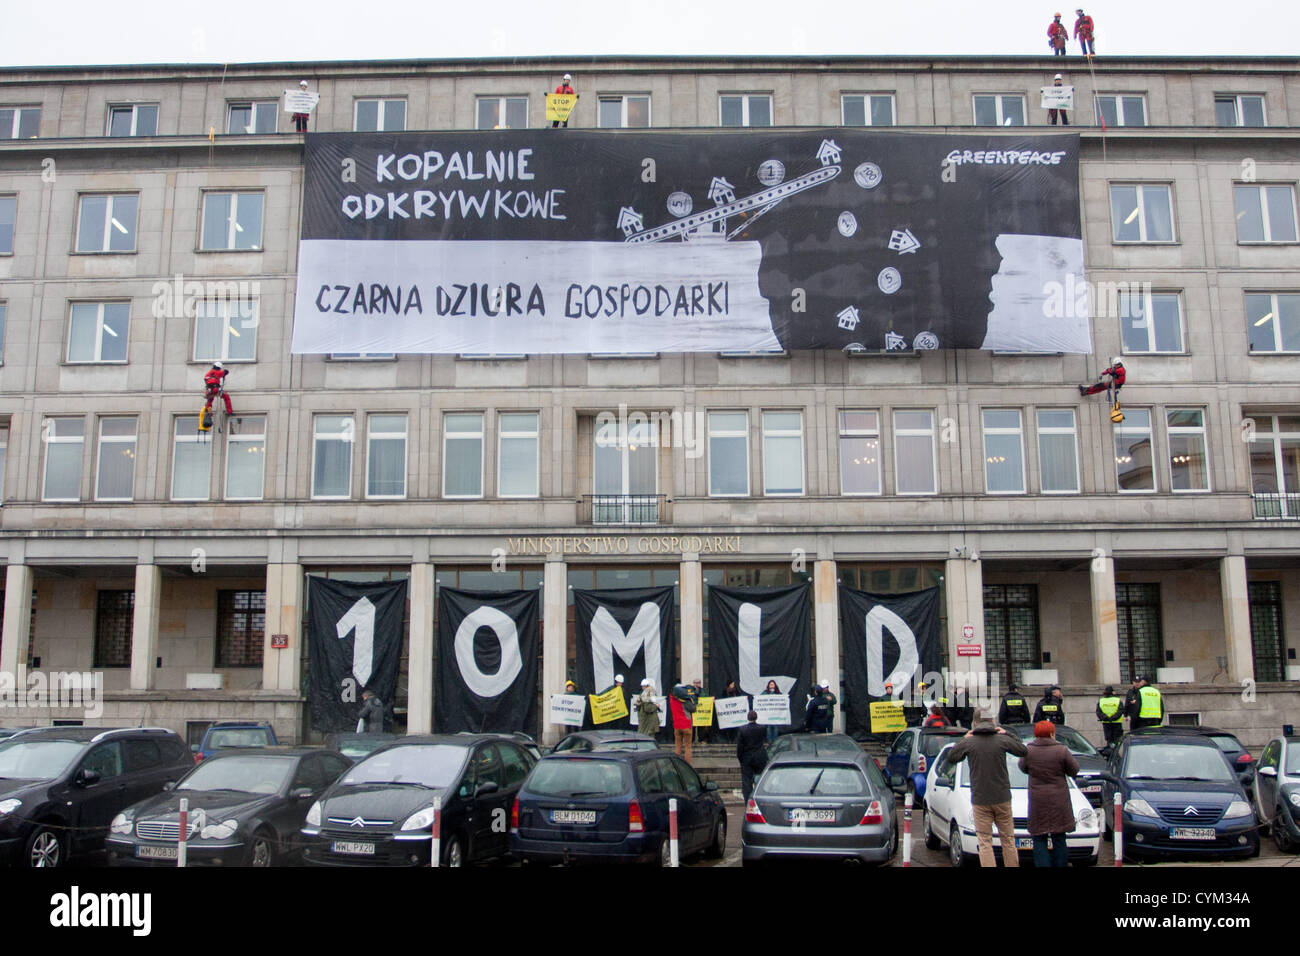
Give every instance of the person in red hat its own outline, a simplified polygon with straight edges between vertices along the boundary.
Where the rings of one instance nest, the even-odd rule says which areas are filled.
[[[1019,768],[1029,776],[1028,830],[1034,841],[1033,853],[1035,867],[1068,867],[1068,850],[1065,835],[1076,828],[1067,777],[1076,777],[1079,770],[1078,762],[1066,746],[1055,740],[1055,724],[1045,719],[1034,724],[1034,740],[1027,745],[1027,754],[1019,759]]]
[[[1050,47],[1056,56],[1065,56],[1068,36],[1068,30],[1061,21],[1062,13],[1056,13],[1053,20],[1049,25],[1047,32]]]

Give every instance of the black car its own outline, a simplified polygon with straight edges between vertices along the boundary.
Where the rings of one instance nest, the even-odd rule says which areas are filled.
[[[863,752],[862,748],[853,738],[843,734],[834,734],[793,733],[780,736],[776,741],[768,745],[769,760],[782,754],[792,752],[814,755],[825,755],[840,754],[855,755]]]
[[[1209,739],[1222,751],[1237,774],[1240,782],[1249,795],[1253,792],[1255,773],[1255,759],[1232,733],[1211,727],[1201,726],[1160,726],[1141,728],[1131,733],[1148,736],[1193,735]]]
[[[345,756],[323,749],[286,748],[219,752],[197,766],[168,791],[127,808],[113,819],[106,842],[110,865],[176,864],[180,799],[188,799],[187,864],[266,867],[297,860],[301,852],[301,831],[309,806],[352,764]]]
[[[0,860],[25,866],[55,867],[65,865],[72,855],[102,849],[111,820],[127,806],[158,793],[195,766],[184,741],[174,732],[160,728],[109,729],[81,727],[59,727],[30,730],[0,743]]]
[[[336,733],[327,736],[324,743],[326,748],[343,756],[353,763],[389,744],[400,739],[401,735],[382,733]]]
[[[305,861],[312,865],[355,866],[427,866],[430,861],[434,797],[441,799],[441,862],[452,867],[507,854],[509,815],[514,798],[535,762],[527,747],[509,737],[490,734],[407,736],[357,762],[310,807],[302,832],[306,836]]]
[[[1107,770],[1106,758],[1077,730],[1066,725],[1055,725],[1056,740],[1067,747],[1078,763],[1079,771],[1075,779],[1080,790],[1094,807],[1101,807],[1103,789],[1101,775]],[[1009,732],[1017,734],[1026,742],[1034,738],[1034,724],[1014,724],[1006,727]]]
[[[650,751],[659,749],[657,743],[653,737],[633,731],[619,730],[592,730],[572,733],[563,738],[550,753],[571,753],[625,751]]]

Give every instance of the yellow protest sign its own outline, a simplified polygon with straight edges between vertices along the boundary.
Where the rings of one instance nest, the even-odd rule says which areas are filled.
[[[887,701],[877,701],[870,703],[870,724],[872,733],[896,732],[906,729],[906,722],[902,701],[889,700]]]
[[[713,710],[714,698],[710,697],[699,697],[697,703],[697,707],[692,718],[692,725],[695,726],[711,727],[713,722]]]
[[[546,95],[546,111],[545,120],[552,121],[567,122],[571,112],[575,106],[578,98],[578,94],[566,94],[552,93]]]
[[[590,699],[592,718],[594,724],[606,723],[627,716],[629,712],[622,688],[617,686],[599,695],[590,695]]]

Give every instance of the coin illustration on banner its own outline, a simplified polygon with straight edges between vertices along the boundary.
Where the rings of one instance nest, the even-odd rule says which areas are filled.
[[[855,182],[864,189],[873,189],[882,181],[883,175],[879,166],[872,162],[864,162],[856,167],[854,174]]]
[[[676,217],[680,217],[688,215],[693,210],[693,199],[688,193],[680,191],[675,191],[669,195],[666,204],[669,212]]]
[[[886,267],[879,272],[877,280],[879,289],[887,295],[891,295],[897,292],[902,286],[902,279],[901,275],[897,269],[893,267]]]
[[[837,224],[839,232],[846,237],[851,237],[856,233],[858,226],[856,218],[852,212],[848,211],[844,211],[839,215]]]
[[[924,331],[917,334],[913,341],[913,349],[917,351],[926,350],[937,350],[939,347],[939,339],[935,334],[929,331]]]
[[[785,166],[780,160],[770,159],[760,164],[757,175],[761,184],[768,186],[776,186],[785,179]]]

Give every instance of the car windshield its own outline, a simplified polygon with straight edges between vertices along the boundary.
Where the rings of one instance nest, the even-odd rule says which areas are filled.
[[[276,794],[284,785],[295,764],[294,758],[287,756],[262,756],[242,755],[204,761],[181,782],[177,786],[176,790],[231,790],[262,794]]]
[[[596,745],[595,750],[602,751],[644,751],[657,749],[657,744],[652,741],[631,740],[601,742]]]
[[[62,775],[82,751],[84,746],[81,742],[56,740],[35,741],[19,739],[0,747],[0,778],[23,779],[52,779]]]
[[[1300,775],[1300,743],[1289,743],[1286,748],[1286,759],[1284,772],[1288,775]]]
[[[851,753],[861,750],[851,738],[834,735],[819,735],[819,736],[800,738],[794,742],[795,749],[803,751],[828,752],[846,752]]]
[[[206,747],[207,751],[229,748],[253,748],[270,746],[272,743],[265,728],[230,728],[210,731]]]
[[[920,750],[927,758],[931,758],[938,754],[944,747],[960,738],[963,734],[921,734]]]
[[[344,784],[385,783],[409,783],[435,788],[447,788],[456,780],[468,752],[464,747],[445,744],[399,745],[374,754],[355,764],[340,782]]]
[[[527,790],[537,795],[557,797],[615,797],[631,790],[631,782],[624,764],[610,760],[569,759],[545,759],[536,765],[526,784]]]
[[[1019,768],[1019,757],[1008,754],[1006,760],[1009,781],[1011,789],[1028,789],[1028,775]],[[949,764],[945,761],[944,765],[935,772],[947,776],[952,776],[957,768],[955,765]],[[971,778],[969,768],[964,773],[961,785],[968,788],[971,786]]]
[[[1244,748],[1234,736],[1227,734],[1213,734],[1207,736],[1224,752],[1230,754],[1237,754],[1243,752]]]
[[[856,767],[830,764],[787,764],[770,768],[760,781],[759,792],[768,795],[858,796],[868,793],[866,778]]]
[[[1055,730],[1056,741],[1063,744],[1075,755],[1096,756],[1097,752],[1094,746],[1076,731],[1070,728],[1058,726]]]
[[[1130,746],[1125,769],[1125,778],[1142,778],[1158,780],[1190,779],[1217,782],[1233,782],[1235,778],[1220,751],[1209,747],[1173,744]]]
[[[355,759],[369,754],[390,742],[391,738],[378,735],[365,735],[343,739],[338,740],[338,752],[345,756]]]

